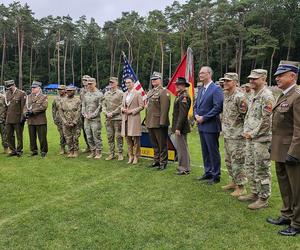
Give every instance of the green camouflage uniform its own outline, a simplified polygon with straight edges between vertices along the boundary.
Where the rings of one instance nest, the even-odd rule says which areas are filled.
[[[225,92],[224,95],[223,115],[222,116],[223,122],[222,127],[224,135],[225,159],[226,166],[228,170],[229,175],[232,179],[233,182],[237,185],[244,185],[247,181],[244,168],[245,158],[244,147],[245,149],[245,140],[243,137],[243,128],[245,115],[248,109],[248,102],[243,92],[236,90],[230,95]]]
[[[84,123],[84,128],[87,138],[88,143],[90,150],[97,150],[102,151],[102,147],[103,147],[102,143],[101,132],[101,120],[100,116],[102,108],[103,94],[97,89],[96,91],[92,92],[89,91],[84,95],[82,105],[82,115],[85,116]]]
[[[59,114],[62,120],[64,137],[65,135],[67,145],[70,152],[79,150],[79,139],[81,131],[81,102],[79,98],[75,96],[71,98],[67,97],[66,98],[62,103],[61,101],[61,109],[59,109]]]
[[[8,148],[7,136],[6,132],[5,123],[6,119],[7,107],[5,100],[5,96],[4,95],[0,93],[0,133],[2,141],[2,144],[3,148]]]
[[[64,136],[63,130],[63,126],[61,117],[60,116],[59,111],[61,108],[61,104],[63,100],[66,100],[66,97],[57,96],[54,100],[52,104],[52,114],[53,120],[56,126],[60,136],[60,144],[62,147],[66,145],[66,140]]]
[[[271,91],[265,87],[254,95],[249,107],[245,120],[244,129],[244,133],[249,133],[252,139],[246,141],[246,150],[245,165],[248,179],[252,193],[263,199],[267,199],[271,193],[271,172],[270,170],[271,166],[270,155],[268,151],[271,139],[271,117],[272,111],[275,101]]]
[[[117,149],[119,154],[122,154],[123,150],[123,139],[121,135],[121,126],[122,122],[121,111],[123,97],[123,93],[121,90],[117,89],[115,90],[110,90],[106,92],[104,96],[103,107],[103,112],[106,118],[106,126],[108,141],[109,145],[110,155],[114,156],[115,154],[115,139],[116,137],[117,145]],[[106,117],[107,113],[112,113],[112,117],[110,118]]]

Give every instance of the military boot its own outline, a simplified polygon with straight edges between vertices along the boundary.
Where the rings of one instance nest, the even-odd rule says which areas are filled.
[[[138,157],[134,156],[132,164],[134,165],[138,164]]]
[[[94,150],[90,150],[90,153],[86,158],[90,159],[95,157],[95,151]]]
[[[60,150],[59,155],[64,155],[66,153],[65,146],[61,146]]]
[[[232,190],[236,188],[236,184],[233,182],[230,183],[226,185],[221,187],[223,190]]]
[[[94,159],[101,159],[102,158],[102,154],[100,150],[95,150],[95,154]]]
[[[77,158],[79,156],[79,152],[78,151],[74,151],[73,156],[73,158]]]
[[[7,147],[5,147],[4,150],[4,154],[9,154],[11,152],[9,148]]]
[[[129,158],[127,164],[131,164],[133,161],[133,156],[129,155]]]
[[[67,158],[73,158],[74,152],[75,151],[70,150],[68,156],[67,154]]]
[[[260,198],[255,201],[255,202],[248,205],[248,208],[253,210],[257,210],[263,208],[268,207],[268,199]]]
[[[109,161],[115,159],[115,156],[112,154],[111,154],[104,160]]]
[[[257,194],[254,194],[253,193],[246,195],[242,195],[238,197],[238,200],[241,201],[256,201],[258,198]]]
[[[231,196],[236,197],[238,197],[246,194],[247,192],[243,185],[237,185],[234,191],[234,192],[231,193]]]
[[[118,155],[118,161],[123,161],[124,159],[123,155],[124,154],[120,153]]]

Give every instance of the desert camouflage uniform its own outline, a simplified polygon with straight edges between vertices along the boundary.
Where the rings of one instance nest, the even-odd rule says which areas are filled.
[[[244,168],[245,156],[244,150],[245,148],[245,140],[243,137],[243,128],[245,115],[248,109],[248,102],[243,92],[236,90],[230,95],[225,92],[224,99],[224,108],[222,117],[223,121],[223,125],[222,127],[224,135],[225,159],[226,166],[228,170],[229,175],[232,179],[233,182],[237,185],[244,185],[247,181]]]
[[[6,132],[5,123],[6,119],[7,107],[5,101],[5,97],[4,95],[0,93],[0,132],[2,143],[3,148],[6,149],[8,148],[7,136]]]
[[[79,150],[79,139],[81,131],[81,102],[79,98],[75,96],[71,98],[67,97],[66,97],[65,101],[61,103],[61,109],[59,109],[59,114],[62,120],[64,137],[65,135],[67,145],[70,152],[74,152]]]
[[[60,136],[60,146],[63,147],[66,145],[66,140],[64,136],[63,130],[63,126],[61,117],[60,116],[59,111],[61,108],[61,102],[62,104],[63,100],[66,100],[66,97],[57,96],[54,100],[52,104],[52,114],[53,120],[56,126]]]
[[[101,129],[101,120],[100,116],[102,108],[103,94],[97,89],[96,91],[92,92],[89,91],[84,95],[82,105],[82,115],[85,115],[89,117],[84,119],[84,129],[86,134],[89,147],[91,151],[97,150],[102,151],[103,145],[102,146]]]
[[[115,137],[117,141],[117,149],[119,154],[122,154],[123,150],[123,139],[121,135],[121,126],[122,122],[121,111],[123,97],[123,93],[121,90],[117,89],[115,90],[110,90],[105,93],[103,104],[103,112],[106,118],[106,126],[108,141],[109,145],[110,155],[114,156],[115,154]],[[110,118],[106,117],[107,113],[112,113],[112,118]]]
[[[271,166],[270,155],[268,151],[271,139],[271,117],[272,111],[275,101],[271,91],[265,87],[255,95],[254,95],[249,107],[245,120],[244,129],[244,133],[249,133],[252,139],[246,141],[246,150],[245,165],[248,179],[252,193],[263,199],[267,199],[271,193],[271,172],[270,170]]]

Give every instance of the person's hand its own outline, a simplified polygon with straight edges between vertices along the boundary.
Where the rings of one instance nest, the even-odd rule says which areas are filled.
[[[112,116],[113,116],[111,112],[110,112],[106,114],[107,118],[112,118]]]
[[[252,138],[250,133],[244,133],[244,137],[248,140],[251,140]]]
[[[179,136],[181,135],[181,134],[180,130],[175,130],[175,134]]]
[[[198,124],[202,124],[204,121],[204,120],[203,116],[196,115],[195,117]]]
[[[290,155],[287,155],[286,159],[285,164],[289,166],[295,166],[300,165],[300,163],[299,159],[296,158]]]

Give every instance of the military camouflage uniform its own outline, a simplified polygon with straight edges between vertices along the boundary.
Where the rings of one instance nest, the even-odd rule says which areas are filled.
[[[79,98],[75,96],[71,98],[67,97],[66,97],[65,101],[61,103],[61,109],[59,109],[59,114],[62,120],[63,127],[63,131],[69,151],[72,152],[77,152],[79,149],[79,139],[81,131],[81,102]]]
[[[121,135],[121,126],[122,122],[121,111],[123,97],[123,93],[121,90],[117,89],[115,90],[110,90],[106,92],[104,96],[103,107],[103,112],[106,118],[106,127],[109,146],[110,153],[111,157],[115,155],[115,137],[117,141],[117,145],[118,153],[121,154],[123,153],[123,139]],[[107,117],[107,113],[112,113],[112,117],[111,118]]]
[[[256,94],[255,94],[249,106],[249,109],[246,116],[244,126],[244,133],[250,133],[252,140],[246,140],[246,146],[245,165],[248,179],[252,193],[263,199],[267,199],[271,193],[271,173],[270,169],[271,167],[270,154],[268,151],[271,139],[271,117],[272,111],[275,101],[271,91],[265,87]]]
[[[61,97],[62,96],[57,96],[54,100],[52,104],[52,114],[53,120],[56,126],[60,136],[60,145],[61,147],[65,147],[66,143],[66,140],[63,131],[63,127],[62,120],[60,116],[59,111],[61,108],[61,104],[66,98],[65,96]]]
[[[4,95],[0,93],[0,133],[2,141],[2,145],[4,149],[7,149],[8,147],[7,137],[5,125],[6,117],[7,107],[5,101],[5,97]]]
[[[87,138],[88,144],[89,146],[91,151],[97,150],[101,152],[103,147],[102,143],[101,132],[101,120],[100,115],[102,108],[103,94],[97,88],[97,90],[93,92],[89,91],[84,95],[82,105],[82,115],[85,116],[84,123],[84,127]]]
[[[222,118],[223,120],[223,125],[222,127],[224,135],[225,161],[228,171],[229,175],[232,179],[233,183],[237,185],[244,185],[247,181],[245,174],[244,166],[245,158],[244,150],[245,146],[245,140],[243,137],[243,128],[245,115],[248,108],[248,104],[245,95],[240,90],[235,90],[232,94],[224,93],[224,106]]]
[[[84,118],[85,117],[81,116],[81,123],[83,132],[84,140],[87,146],[87,149],[85,150],[89,151],[89,147],[87,138],[84,127]],[[87,92],[87,89],[83,87],[80,90],[80,99],[82,103],[83,101],[84,96]]]

